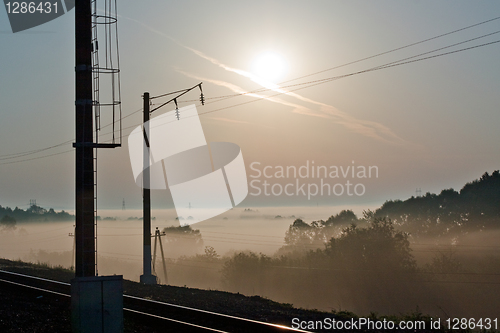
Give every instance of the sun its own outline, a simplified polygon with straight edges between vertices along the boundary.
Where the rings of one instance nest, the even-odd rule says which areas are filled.
[[[282,79],[286,71],[286,63],[282,57],[275,53],[271,52],[261,53],[253,62],[252,67],[252,72],[259,77],[268,81],[276,83],[278,80]]]

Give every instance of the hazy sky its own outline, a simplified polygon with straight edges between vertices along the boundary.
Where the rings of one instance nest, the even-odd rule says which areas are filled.
[[[394,67],[355,75],[308,87],[302,84],[284,90],[302,89],[263,100],[256,95],[240,96],[217,102],[210,98],[272,86],[257,78],[264,73],[274,74],[273,83],[298,84],[362,71],[499,31],[500,19],[423,43],[335,69],[326,70],[489,20],[500,16],[500,1],[333,1],[118,1],[122,99],[124,117],[142,108],[142,92],[149,91],[153,96],[190,87],[202,81],[207,105],[196,103],[207,141],[226,141],[241,146],[250,181],[258,179],[262,191],[265,178],[250,168],[251,163],[258,169],[314,164],[329,167],[377,166],[379,177],[325,179],[329,184],[362,183],[365,190],[363,195],[317,195],[309,199],[303,195],[248,196],[241,206],[278,205],[381,205],[386,199],[405,199],[415,194],[416,187],[425,193],[452,187],[458,190],[465,183],[500,168],[500,114],[499,109],[500,43]],[[5,9],[0,8],[0,143],[0,205],[26,208],[31,198],[42,206],[63,209],[74,209],[74,152],[71,143],[74,136],[74,11],[36,28],[12,34]],[[124,130],[123,148],[99,151],[99,201],[102,208],[119,209],[124,198],[129,208],[141,207],[141,190],[135,184],[128,156],[127,139],[130,129]],[[500,40],[499,33],[421,56],[425,57]],[[153,191],[153,207],[169,207],[166,192]],[[123,121],[124,128],[140,124],[143,115],[139,111]],[[15,158],[9,155],[51,147],[67,141],[63,146]],[[276,179],[273,174],[269,184],[296,184],[296,178]],[[320,184],[320,178],[299,179],[300,184]],[[198,91],[183,97],[183,101],[199,99]],[[270,97],[280,92],[275,88],[259,95]],[[274,54],[263,59],[260,66],[255,63],[264,54]],[[171,111],[172,106],[156,112]]]

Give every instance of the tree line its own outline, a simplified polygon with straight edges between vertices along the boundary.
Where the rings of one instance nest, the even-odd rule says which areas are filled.
[[[500,173],[497,169],[492,174],[484,173],[481,178],[468,183],[458,192],[451,188],[443,190],[438,195],[429,193],[418,197],[412,197],[406,200],[391,200],[387,201],[373,213],[375,217],[385,217],[391,219],[395,225],[409,232],[414,236],[429,235],[454,235],[466,232],[494,229],[500,227]]]
[[[13,209],[9,207],[4,207],[0,205],[0,220],[7,217],[7,220],[12,219],[16,221],[57,221],[70,221],[75,219],[74,215],[68,213],[63,210],[57,213],[53,208],[48,209],[48,210],[36,205],[31,205],[28,209],[24,210],[17,207]]]

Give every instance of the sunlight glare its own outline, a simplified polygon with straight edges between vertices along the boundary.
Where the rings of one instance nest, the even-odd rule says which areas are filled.
[[[282,57],[276,54],[271,52],[267,52],[259,55],[254,61],[252,65],[252,72],[259,77],[266,80],[273,82],[282,79],[284,75],[286,70],[286,66],[285,62]]]

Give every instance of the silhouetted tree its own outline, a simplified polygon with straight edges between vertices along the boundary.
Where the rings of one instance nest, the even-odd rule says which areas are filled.
[[[69,214],[63,210],[60,212],[56,212],[51,207],[48,211],[40,206],[33,205],[26,210],[21,209],[17,207],[13,210],[8,207],[4,207],[0,206],[0,217],[9,216],[16,219],[18,221],[69,221],[74,219],[74,215]]]
[[[224,264],[222,271],[222,282],[224,287],[228,290],[239,291],[245,293],[250,293],[255,294],[256,292],[255,287],[259,285],[265,279],[264,272],[271,261],[271,258],[262,254],[258,255],[252,252],[238,252]]]
[[[408,234],[395,230],[394,226],[390,220],[383,218],[376,218],[368,228],[358,228],[354,224],[344,229],[341,235],[337,238],[331,238],[326,247],[325,252],[330,259],[336,266],[349,268],[364,269],[368,268],[380,270],[384,269],[397,270],[411,270],[416,267],[416,263],[411,253],[410,244],[408,240]]]
[[[296,219],[286,232],[285,235],[285,243],[290,246],[301,247],[309,247],[314,241],[319,228],[320,228],[319,224],[314,222],[310,225],[299,218],[300,219]]]
[[[316,248],[323,248],[324,244],[332,237],[339,233],[344,226],[358,222],[358,219],[354,213],[350,210],[343,210],[339,213],[331,216],[325,221],[324,220],[314,221],[309,224],[300,219],[296,219],[285,234],[285,242],[289,248],[292,248],[296,250],[308,250]]]
[[[439,195],[428,193],[421,197],[412,197],[404,201],[398,200],[385,202],[380,208],[375,211],[375,217],[386,217],[391,219],[395,225],[402,227],[409,231],[414,235],[430,234],[434,236],[466,232],[470,230],[481,230],[494,227],[500,227],[500,173],[497,169],[490,175],[486,173],[482,175],[480,179],[468,183],[458,192],[452,189],[443,190]]]
[[[204,251],[204,255],[202,255],[210,261],[216,260],[219,259],[220,256],[212,246],[206,246]]]
[[[325,226],[342,225],[349,225],[354,223],[354,224],[358,222],[358,218],[357,217],[352,210],[342,210],[341,212],[334,216],[330,216],[325,222]]]
[[[16,219],[7,215],[4,215],[0,220],[0,225],[4,231],[11,231],[16,229]]]
[[[455,258],[453,253],[437,253],[433,258],[431,264],[426,264],[424,270],[430,272],[441,274],[448,274],[459,273],[463,271],[462,265],[459,260]]]
[[[199,230],[193,230],[189,224],[185,226],[173,226],[164,228],[163,231],[166,239],[165,250],[167,257],[174,257],[183,255],[185,256],[194,255],[200,252],[203,248],[203,241],[202,236]]]

